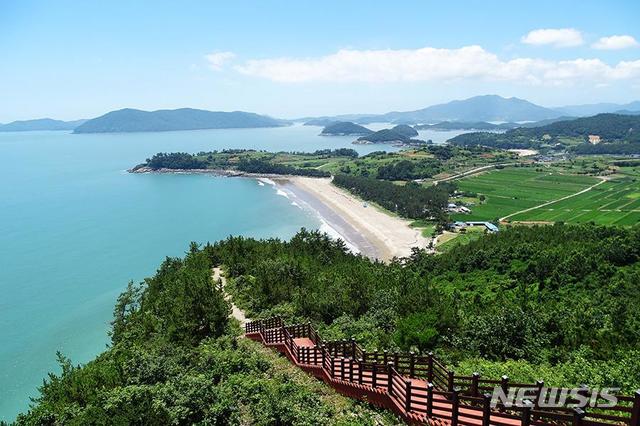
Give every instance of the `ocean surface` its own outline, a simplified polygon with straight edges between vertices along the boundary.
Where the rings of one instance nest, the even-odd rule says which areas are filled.
[[[37,388],[50,370],[57,373],[56,351],[60,351],[76,364],[88,361],[106,347],[113,306],[118,295],[131,280],[139,281],[153,273],[166,256],[182,256],[192,241],[203,243],[235,235],[288,238],[302,227],[324,229],[326,222],[313,210],[301,208],[276,187],[253,179],[216,177],[200,175],[152,175],[128,174],[126,170],[158,152],[194,152],[235,148],[251,148],[275,151],[311,151],[328,148],[352,147],[362,154],[378,150],[396,150],[388,145],[352,145],[353,137],[319,137],[319,127],[298,125],[284,128],[211,130],[179,132],[79,135],[59,131],[0,133],[0,326],[0,420],[12,421],[18,413],[27,409],[30,397],[37,395]],[[440,143],[458,133],[425,131],[419,137]]]

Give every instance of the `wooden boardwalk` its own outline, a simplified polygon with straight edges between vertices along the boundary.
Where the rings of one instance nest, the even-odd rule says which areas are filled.
[[[286,326],[279,317],[246,323],[246,336],[282,353],[296,366],[322,380],[342,394],[392,410],[409,424],[485,426],[527,426],[578,425],[593,426],[617,424],[621,425],[640,426],[640,390],[633,396],[618,395],[618,402],[615,407],[590,411],[571,407],[572,400],[568,399],[565,406],[551,409],[538,407],[537,401],[544,385],[541,381],[534,384],[513,383],[505,376],[498,380],[483,379],[477,374],[470,376],[459,376],[442,365],[432,354],[422,355],[381,352],[367,353],[353,340],[323,341],[310,323]],[[527,389],[530,397],[521,407],[491,407],[491,393],[495,387],[501,387],[505,394],[512,390]]]

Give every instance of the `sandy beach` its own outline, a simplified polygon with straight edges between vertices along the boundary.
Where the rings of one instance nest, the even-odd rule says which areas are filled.
[[[364,254],[386,261],[394,257],[410,256],[412,247],[425,247],[430,243],[428,239],[422,236],[420,231],[409,227],[410,221],[384,213],[378,209],[367,204],[345,191],[331,184],[331,179],[298,177],[292,177],[287,179],[297,190],[301,190],[308,194],[337,214],[375,248],[375,255],[371,256],[366,250],[362,250]]]

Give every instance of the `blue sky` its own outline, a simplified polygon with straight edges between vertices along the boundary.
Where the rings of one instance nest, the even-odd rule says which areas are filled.
[[[249,2],[183,1],[0,1],[0,122],[40,117],[67,119],[94,117],[110,110],[128,107],[147,109],[190,107],[218,110],[245,110],[285,117],[360,112],[372,113],[415,109],[445,101],[490,93],[521,97],[546,106],[600,102],[627,102],[640,99],[640,1],[468,1],[452,2],[405,1],[385,2],[359,1],[261,1]]]

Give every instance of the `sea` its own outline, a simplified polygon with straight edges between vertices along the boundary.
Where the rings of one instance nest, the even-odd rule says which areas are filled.
[[[276,185],[255,179],[183,174],[131,174],[125,171],[158,152],[197,152],[239,147],[274,151],[314,151],[319,149],[352,148],[363,154],[373,151],[398,149],[389,145],[354,145],[352,136],[319,137],[320,127],[294,125],[280,128],[204,130],[198,131],[104,134],[75,134],[63,131],[14,132],[0,134],[0,420],[13,421],[18,413],[28,410],[30,401],[49,372],[60,372],[55,358],[58,351],[78,364],[87,362],[105,349],[109,341],[108,331],[116,298],[130,281],[137,282],[153,274],[166,256],[183,256],[192,241],[202,244],[235,235],[289,238],[301,228],[321,229],[335,236],[340,236],[316,210],[303,207]],[[440,143],[461,132],[422,131],[419,138]],[[375,130],[387,126],[380,124],[369,126]]]

